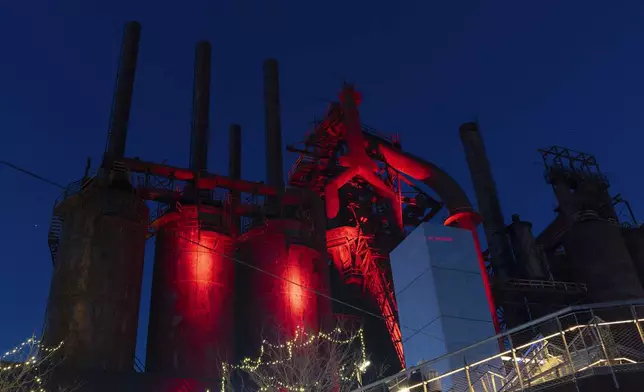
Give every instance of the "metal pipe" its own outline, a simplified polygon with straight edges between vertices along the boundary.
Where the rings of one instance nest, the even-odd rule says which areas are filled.
[[[512,340],[511,335],[508,335],[508,341],[510,346],[512,357],[512,361],[514,365],[517,376],[520,386],[520,390],[523,391],[524,389],[524,382],[523,377],[521,373],[521,370],[518,365],[518,362],[516,354],[516,349],[514,348]]]
[[[241,129],[240,125],[236,124],[231,124],[229,128],[229,177],[236,180],[241,179],[241,156],[242,152],[241,139]]]
[[[263,69],[264,73],[264,90],[266,133],[266,178],[268,185],[273,186],[280,192],[284,187],[282,147],[282,144],[279,91],[279,83],[278,62],[274,59],[269,59],[265,61]]]
[[[194,82],[193,89],[193,113],[191,133],[190,158],[190,168],[197,172],[202,172],[207,170],[207,158],[208,144],[210,96],[211,80],[211,45],[207,42],[203,41],[196,44],[195,55]]]
[[[329,299],[331,295],[331,277],[330,279],[331,268],[325,261],[327,259],[321,259],[319,266],[319,278],[320,286],[318,287],[319,291],[326,294],[318,296],[318,310],[320,318],[320,328],[323,330],[329,330],[334,328],[334,319],[333,315],[332,304]],[[313,215],[314,231],[313,239],[314,247],[321,255],[327,255],[326,228],[327,220],[325,212],[325,204],[323,199],[315,192],[307,190],[307,194],[310,201]]]
[[[575,368],[574,363],[566,337],[566,335],[560,320],[559,317],[556,317],[557,324],[562,340],[562,342],[565,348],[567,359],[570,365],[572,376],[573,383],[574,383],[577,390],[579,390],[577,383],[577,379],[576,375],[577,371]],[[581,339],[583,341],[583,335]]]
[[[378,151],[385,159],[387,163],[398,171],[415,179],[422,182],[438,194],[451,216],[466,212],[472,212],[473,208],[467,196],[458,183],[444,171],[435,165],[422,159],[401,151],[395,149],[382,143],[377,145]]]
[[[476,123],[465,123],[460,127],[459,131],[475,191],[479,209],[483,217],[483,225],[492,262],[493,267],[497,276],[501,281],[507,278],[507,270],[512,264],[512,253],[505,227],[504,220],[495,184],[485,150],[484,144]]]
[[[624,203],[627,208],[628,211],[632,221],[635,226],[639,225],[638,224],[630,204],[629,201],[625,200],[623,200]]]
[[[128,22],[125,27],[120,60],[118,69],[116,86],[114,95],[109,128],[109,136],[107,152],[107,156],[109,160],[115,160],[123,157],[125,153],[127,129],[130,113],[133,92],[139,45],[141,27],[138,22]]]
[[[239,180],[241,177],[241,156],[242,152],[241,139],[241,127],[237,124],[231,124],[229,128],[229,177],[234,180]],[[231,217],[232,231],[235,236],[239,234],[242,226],[242,222],[241,217],[234,214],[234,212],[239,204],[241,194],[239,190],[230,189],[230,199],[233,209],[233,213]]]

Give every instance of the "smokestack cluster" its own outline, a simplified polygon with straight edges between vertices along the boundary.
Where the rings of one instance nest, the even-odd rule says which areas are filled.
[[[127,129],[131,107],[141,31],[139,22],[128,22],[125,27],[110,122],[105,162],[110,164],[114,161],[125,156]],[[203,40],[196,45],[195,55],[193,94],[193,108],[190,145],[190,168],[196,172],[206,172],[208,167],[209,119],[211,79],[211,44]],[[266,182],[281,192],[284,188],[281,123],[279,89],[279,79],[278,62],[274,59],[267,59],[263,67],[265,116]],[[233,123],[230,128],[230,147],[229,168],[231,178],[239,179],[241,175],[241,127]]]

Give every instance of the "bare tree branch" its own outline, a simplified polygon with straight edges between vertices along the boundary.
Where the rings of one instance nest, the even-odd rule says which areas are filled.
[[[62,345],[62,343],[54,347],[43,347],[35,337],[31,337],[20,345],[0,356],[0,392],[29,392],[33,391],[42,392],[48,391],[47,386],[51,373],[60,362],[59,356],[55,353]],[[69,392],[69,389],[64,390]]]
[[[348,392],[357,386],[361,381],[362,374],[369,365],[362,328],[344,329],[338,326],[330,333],[307,331],[299,327],[293,335],[283,331],[271,336],[278,336],[277,342],[271,343],[265,340],[259,349],[259,356],[255,358],[247,358],[237,365],[224,364],[222,384],[222,392],[237,390],[248,391],[329,392]]]

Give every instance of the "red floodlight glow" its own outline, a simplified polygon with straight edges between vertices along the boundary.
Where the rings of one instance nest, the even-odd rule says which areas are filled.
[[[224,234],[200,229],[195,225],[196,209],[185,206],[183,212],[175,215],[175,219],[162,226],[157,235],[153,288],[148,339],[148,367],[154,372],[174,372],[204,378],[219,376],[218,360],[232,360],[234,335],[234,301],[233,286],[235,278],[235,263],[228,259],[234,251],[231,238]]]
[[[485,287],[486,295],[489,308],[496,332],[500,334],[500,328],[496,311],[496,307],[489,280],[484,258],[482,252],[479,238],[476,229],[477,225],[482,221],[480,215],[474,212],[463,212],[454,214],[447,218],[444,223],[445,226],[454,226],[469,230],[471,231],[483,282]]]

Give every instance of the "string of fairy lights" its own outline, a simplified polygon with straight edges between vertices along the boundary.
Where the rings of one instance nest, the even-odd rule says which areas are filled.
[[[57,351],[63,346],[63,341],[56,346],[50,347],[43,346],[35,337],[31,337],[19,345],[0,356],[0,376],[4,373],[10,377],[14,376],[16,371],[23,370],[30,372],[31,380],[24,380],[27,384],[32,383],[32,388],[29,392],[46,392],[44,385],[44,381],[41,377],[39,371],[39,366],[42,362],[42,357],[39,359],[39,354],[44,353],[48,356]],[[29,356],[26,360],[19,362],[8,361],[11,357],[16,356],[24,352],[25,349],[30,349]],[[8,362],[3,367],[2,362]],[[33,353],[31,350],[36,350]]]
[[[315,334],[308,333],[301,327],[297,327],[294,338],[283,344],[272,344],[265,340],[262,343],[259,356],[256,359],[245,357],[239,365],[232,365],[224,362],[222,365],[222,377],[221,392],[226,392],[226,381],[232,370],[240,370],[247,373],[251,373],[262,367],[270,367],[286,363],[293,360],[294,351],[308,347],[320,340],[324,340],[332,344],[341,345],[347,345],[352,344],[357,340],[360,346],[360,357],[357,363],[351,364],[354,368],[347,370],[348,364],[342,364],[336,373],[342,381],[352,381],[351,374],[355,374],[356,371],[364,372],[369,365],[364,338],[363,329],[361,328],[354,334],[341,340],[343,332],[341,328],[337,327],[330,333],[326,333],[322,331]],[[284,388],[290,391],[296,391],[303,392],[319,385],[318,380],[310,385],[290,385],[285,383],[274,377],[267,377],[266,379],[273,384],[270,387],[275,387]],[[268,358],[264,360],[267,347],[279,350],[286,350],[286,357],[275,359]],[[260,391],[268,391],[269,386],[265,385],[259,385]]]

